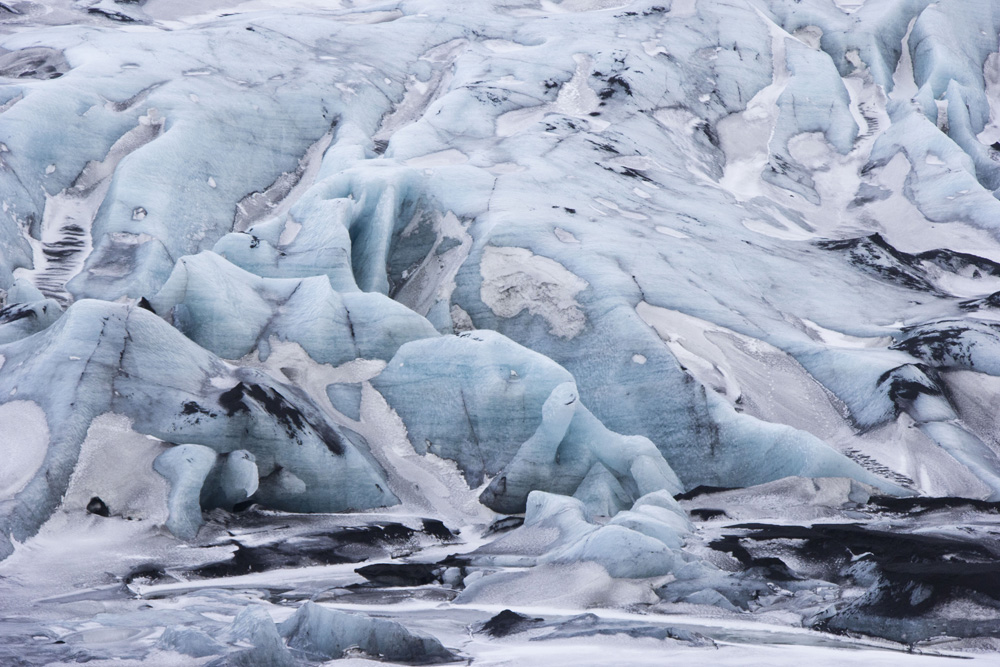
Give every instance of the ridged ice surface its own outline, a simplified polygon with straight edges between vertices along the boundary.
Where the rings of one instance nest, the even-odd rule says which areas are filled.
[[[989,659],[1000,647],[1000,544],[994,527],[1000,498],[1000,4],[990,0],[524,0],[491,1],[27,0],[0,3],[0,656],[3,664],[298,665],[343,658],[418,664],[661,664],[664,659],[724,664],[862,661],[897,665],[909,651]]]

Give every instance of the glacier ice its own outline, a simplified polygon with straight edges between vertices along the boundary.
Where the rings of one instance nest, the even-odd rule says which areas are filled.
[[[599,504],[608,493],[618,498],[605,506],[612,515],[645,493],[665,489],[678,493],[682,485],[652,442],[640,436],[623,437],[608,430],[578,401],[578,392],[572,377],[555,363],[490,331],[478,331],[419,341],[402,346],[373,384],[401,416],[416,449],[457,461],[470,485],[478,486],[487,474],[494,478],[480,496],[485,505],[502,512],[522,512],[530,491],[537,489],[566,494],[580,493]],[[433,411],[425,409],[428,398],[437,406]],[[470,440],[476,444],[473,450],[464,445]]]
[[[425,319],[381,294],[350,292],[339,293],[332,289],[329,280],[319,276],[297,280],[293,279],[261,278],[236,267],[210,251],[198,255],[181,258],[171,276],[150,302],[155,311],[169,318],[179,330],[200,345],[226,359],[239,359],[259,348],[261,357],[266,359],[270,337],[297,342],[316,362],[337,365],[357,358],[389,360],[401,344],[414,340],[434,336],[438,333]]]
[[[284,644],[276,626],[266,609],[253,605],[247,605],[234,619],[226,634],[230,644],[249,644],[248,648],[241,649],[209,663],[218,667],[247,667],[264,664],[273,665],[277,667],[292,667],[298,663]]]
[[[154,469],[169,481],[171,489],[168,501],[169,515],[166,525],[171,532],[182,538],[191,538],[195,536],[202,522],[200,499],[204,482],[216,463],[216,454],[212,449],[199,445],[181,445],[165,452],[155,460]]]
[[[289,647],[305,656],[327,660],[341,658],[351,649],[359,650],[365,655],[384,660],[409,664],[435,664],[455,661],[457,656],[445,648],[434,638],[411,633],[399,623],[329,609],[308,601],[278,628],[288,642]]]
[[[202,660],[209,664],[294,664],[355,655],[417,663],[468,657],[490,665],[501,643],[467,638],[487,607],[672,612],[807,626],[791,642],[837,643],[828,632],[871,634],[925,648],[947,634],[962,648],[990,646],[999,594],[989,582],[1000,554],[989,528],[1000,494],[1000,436],[997,431],[1000,177],[1000,10],[991,0],[517,0],[459,5],[432,0],[317,3],[27,0],[0,4],[0,527],[0,627],[0,663],[21,649],[28,664],[78,660]],[[693,635],[640,630],[624,619],[573,620],[516,632],[505,647],[624,632],[630,641]],[[362,575],[396,567],[432,573],[426,581],[403,581]],[[701,627],[725,647],[739,633]]]
[[[43,465],[25,487],[3,501],[2,532],[20,540],[32,534],[58,503],[67,486],[91,420],[111,411],[131,417],[136,430],[190,448],[197,463],[180,453],[167,456],[160,465],[175,485],[171,498],[182,533],[191,534],[190,525],[200,523],[200,510],[195,513],[202,483],[215,463],[215,455],[245,450],[255,456],[260,482],[255,494],[261,503],[295,511],[329,511],[380,506],[397,502],[362,441],[352,442],[338,427],[330,423],[308,397],[254,369],[233,367],[195,344],[157,317],[142,308],[82,299],[46,330],[2,347],[10,371],[4,374],[1,392],[42,406],[49,433]],[[47,377],[43,385],[32,382],[33,377]],[[110,394],[95,388],[113,384]]]
[[[543,564],[565,564],[587,562],[599,564],[611,577],[629,579],[661,576],[671,573],[681,559],[680,548],[691,527],[676,501],[657,498],[655,493],[640,499],[632,511],[619,513],[613,520],[604,525],[596,525],[589,506],[579,499],[535,490],[531,492],[526,501],[524,525],[473,553],[477,561],[489,565],[508,563],[512,565]],[[662,513],[650,508],[664,509]]]
[[[173,626],[164,631],[158,642],[159,647],[197,658],[220,654],[224,649],[223,645],[216,641],[206,633],[196,628]]]

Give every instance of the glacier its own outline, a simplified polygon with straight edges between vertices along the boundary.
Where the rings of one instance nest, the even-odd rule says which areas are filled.
[[[419,664],[770,664],[976,660],[989,664],[1000,649],[1000,547],[995,528],[1000,499],[1000,5],[990,0],[432,0],[17,0],[0,4],[0,662],[5,664],[302,665],[337,660]]]

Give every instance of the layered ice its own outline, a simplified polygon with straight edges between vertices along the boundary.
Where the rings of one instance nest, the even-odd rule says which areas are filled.
[[[326,660],[342,658],[348,650],[354,649],[365,655],[393,662],[409,664],[436,664],[456,661],[457,656],[445,648],[433,637],[413,634],[396,622],[328,609],[308,601],[295,614],[280,625],[279,630],[287,640],[290,648],[309,658]]]
[[[597,525],[586,505],[579,499],[534,490],[527,498],[524,525],[474,553],[478,562],[488,564],[568,564],[582,561],[598,564],[613,578],[646,578],[670,574],[681,561],[680,550],[685,534],[691,530],[683,511],[669,494],[655,493],[643,497],[632,511],[621,513],[605,525]],[[488,575],[462,593],[470,601],[481,595],[480,590],[491,585]]]
[[[588,0],[459,4],[420,0],[396,3],[80,2],[0,3],[0,486],[0,557],[13,569],[54,562],[54,533],[90,530],[117,545],[102,579],[59,601],[130,605],[131,594],[182,600],[185,611],[72,623],[47,610],[43,629],[17,626],[18,637],[66,637],[88,648],[72,659],[202,659],[220,664],[294,664],[353,655],[416,663],[453,660],[459,654],[421,632],[457,608],[534,603],[746,614],[840,632],[872,632],[898,642],[993,635],[997,592],[955,568],[991,577],[997,552],[984,531],[1000,493],[1000,447],[995,409],[1000,390],[999,120],[1000,10],[989,0],[675,0],[671,3]],[[419,600],[444,605],[412,626],[335,610],[341,601]],[[427,575],[410,587],[360,580],[354,562]],[[72,657],[62,640],[24,653],[37,663]],[[888,540],[894,530],[911,542],[918,560],[902,562]],[[262,590],[268,602],[250,606],[234,591]],[[486,649],[463,640],[478,662]]]
[[[578,401],[578,392],[571,376],[554,362],[487,330],[404,345],[373,383],[403,419],[416,450],[456,460],[471,486],[478,486],[485,476],[495,477],[480,497],[486,505],[499,511],[522,512],[529,493],[535,489],[568,494],[581,493],[604,507],[609,515],[627,507],[641,494],[664,489],[677,493],[681,488],[679,480],[652,443],[641,436],[625,437],[609,431]],[[430,371],[451,366],[452,372]],[[428,399],[437,407],[427,411]],[[475,448],[464,446],[471,441]]]
[[[241,269],[211,252],[180,259],[170,278],[150,301],[151,306],[194,342],[226,359],[239,359],[257,350],[262,359],[268,358],[270,338],[298,343],[317,362],[337,366],[357,358],[389,360],[403,343],[437,335],[436,330],[422,317],[382,294],[353,291],[340,293],[334,290],[326,276],[297,279],[262,278]]]
[[[260,483],[253,495],[263,504],[298,511],[334,511],[387,505],[396,501],[377,466],[359,437],[345,435],[299,390],[279,383],[257,370],[232,366],[201,348],[147,310],[86,299],[74,304],[54,325],[36,335],[3,346],[5,368],[2,395],[39,406],[48,435],[42,440],[28,432],[31,441],[17,444],[42,460],[28,482],[5,498],[2,525],[4,535],[21,541],[33,533],[60,501],[80,456],[80,449],[92,420],[110,411],[130,417],[136,430],[170,442],[186,444],[166,452],[155,467],[171,481],[171,525],[190,537],[202,521],[198,501],[206,478],[216,463],[216,455],[244,450],[253,455]],[[233,494],[237,484],[248,490],[255,482],[238,480],[242,473],[234,470],[228,486],[224,474],[218,483],[220,493]],[[110,470],[104,473],[122,475],[122,471]]]

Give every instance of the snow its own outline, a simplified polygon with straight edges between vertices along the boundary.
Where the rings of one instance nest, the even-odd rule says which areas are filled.
[[[577,294],[587,287],[587,283],[554,260],[534,254],[527,249],[508,247],[489,247],[484,252],[480,266],[483,282],[481,290],[482,300],[496,315],[506,318],[513,318],[525,310],[548,321],[550,333],[570,340],[580,333],[586,325],[586,319],[575,298]]]
[[[0,497],[7,499],[13,498],[29,483],[41,466],[47,454],[50,437],[44,411],[41,407],[32,401],[13,400],[0,405],[0,418],[7,427],[1,444],[0,455],[5,462],[0,480]]]
[[[558,0],[477,3],[232,0],[127,3],[58,0],[0,8],[0,446],[0,575],[9,585],[0,600],[0,661],[186,664],[178,658],[292,665],[318,646],[328,659],[363,641],[333,637],[340,611],[367,613],[348,622],[393,636],[368,657],[428,634],[431,647],[477,664],[651,663],[655,660],[838,664],[848,655],[893,665],[911,658],[901,651],[995,650],[992,504],[1000,495],[1000,443],[994,406],[1000,393],[1000,250],[997,158],[1000,12],[990,0],[751,0],[745,2]],[[476,629],[505,607],[544,619],[501,638]],[[913,551],[901,560],[884,533]],[[834,629],[883,639],[830,635]]]
[[[78,509],[86,508],[91,498],[98,497],[116,514],[136,520],[162,524],[168,519],[167,499],[169,487],[165,480],[154,472],[154,459],[165,450],[166,445],[157,439],[136,432],[132,427],[132,420],[121,414],[105,413],[92,421],[87,431],[87,436],[82,445],[79,459],[62,500],[63,506]],[[125,480],[116,472],[124,468],[135,471],[135,475]]]

